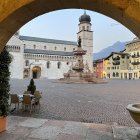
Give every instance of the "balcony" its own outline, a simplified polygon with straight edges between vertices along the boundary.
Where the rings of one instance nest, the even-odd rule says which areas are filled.
[[[140,62],[131,62],[132,65],[139,65],[140,63]]]
[[[111,63],[114,65],[120,65],[120,61],[115,61]]]
[[[132,58],[136,58],[140,57],[140,55],[138,55],[134,54],[133,56],[132,54]]]
[[[113,58],[112,56],[112,60],[117,61],[115,60],[120,60],[120,57],[118,56]]]
[[[123,53],[121,57],[123,60],[125,57],[125,55]]]

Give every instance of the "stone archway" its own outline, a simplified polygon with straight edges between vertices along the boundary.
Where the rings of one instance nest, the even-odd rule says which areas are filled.
[[[19,0],[21,1],[13,0],[14,1],[8,0],[1,0],[0,3],[0,51],[2,50],[4,46],[13,34],[21,27],[29,21],[38,16],[49,12],[62,9],[77,8],[81,8],[97,12],[103,14],[116,20],[132,31],[136,36],[140,37],[140,8],[140,0],[87,0],[36,0]]]
[[[34,66],[32,69],[32,77],[35,79],[39,79],[41,75],[41,68],[38,66]]]

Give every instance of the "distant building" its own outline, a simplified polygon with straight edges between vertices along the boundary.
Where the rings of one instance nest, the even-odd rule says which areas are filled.
[[[129,60],[129,65],[127,75],[127,77],[134,79],[140,79],[140,40],[137,38],[136,37],[133,41],[127,44],[126,45],[126,50],[124,52],[129,54],[130,55]]]
[[[9,41],[7,44],[7,47],[12,57],[12,62],[10,66],[11,76],[11,78],[16,78],[20,79],[27,78],[43,78],[56,79],[63,78],[63,74],[67,72],[71,66],[75,61],[75,56],[74,58],[73,51],[77,46],[77,42],[68,41],[62,40],[49,39],[41,38],[26,36],[20,36],[19,32],[17,32]],[[85,56],[84,57],[84,64],[88,64],[90,70],[93,71],[93,59],[92,61],[93,55],[92,56],[93,50],[93,33],[91,30],[90,16],[85,13],[79,18],[79,31],[77,34],[77,38],[81,37],[82,41],[82,46],[83,50],[87,50],[87,52]]]
[[[96,69],[96,76],[99,78],[103,78],[120,79],[140,79],[140,40],[137,38],[136,37],[133,41],[127,44],[125,50],[118,53],[119,52],[113,52],[107,57],[106,58],[94,61],[94,72]]]
[[[94,71],[95,76],[98,78],[103,78],[104,77],[103,73],[104,69],[104,65],[103,61],[104,63],[103,59],[99,59],[99,60],[94,61],[93,65]]]
[[[107,65],[106,74],[107,72],[107,78],[108,78],[115,79],[113,78],[117,79],[121,78],[125,78],[125,70],[129,69],[128,68],[129,61],[128,58],[129,60],[129,55],[125,53],[116,53],[115,52],[111,53],[107,58],[104,59],[107,60],[108,60]]]

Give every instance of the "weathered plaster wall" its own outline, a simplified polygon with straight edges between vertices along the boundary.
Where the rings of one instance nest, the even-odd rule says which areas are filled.
[[[116,20],[121,23],[129,29],[139,37],[140,37],[140,0],[1,0],[0,3],[0,51],[2,50],[4,46],[13,34],[21,27],[26,23],[32,19],[36,17],[45,13],[61,9],[76,8],[81,8],[90,10],[98,12],[110,17]]]

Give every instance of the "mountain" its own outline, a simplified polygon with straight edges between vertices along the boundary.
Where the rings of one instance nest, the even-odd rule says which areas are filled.
[[[110,55],[111,52],[119,52],[125,49],[125,44],[129,43],[127,42],[123,42],[117,41],[117,42],[113,44],[113,45],[106,48],[102,50],[97,53],[93,53],[93,60],[95,60],[107,57],[109,55]]]

